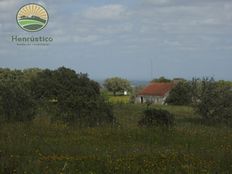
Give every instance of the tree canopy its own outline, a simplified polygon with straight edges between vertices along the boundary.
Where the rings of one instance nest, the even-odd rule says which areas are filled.
[[[171,90],[169,95],[166,100],[166,103],[176,105],[190,105],[192,102],[192,98],[191,89],[190,91],[191,87],[191,86],[189,82],[183,82],[185,81],[177,83],[175,87]]]
[[[229,124],[231,127],[232,125],[232,87],[228,84],[215,81],[213,78],[204,78],[194,86],[199,86],[197,92],[198,90],[198,94],[196,97],[197,99],[194,104],[196,110],[207,123],[212,122],[219,122]],[[194,82],[197,83],[197,81]]]
[[[0,120],[3,121],[29,121],[33,119],[35,115],[35,101],[33,100],[29,86],[29,82],[26,77],[23,71],[19,70],[1,69],[0,70]]]
[[[173,80],[169,79],[168,79],[163,76],[160,77],[155,79],[154,78],[151,82],[167,83],[169,83]]]
[[[104,83],[104,85],[108,91],[113,92],[113,93],[115,96],[117,92],[131,91],[129,90],[131,90],[131,86],[129,81],[125,79],[117,77],[113,77],[113,78],[106,79]]]
[[[0,113],[3,119],[0,120],[15,121],[19,121],[32,120],[39,110],[46,111],[46,114],[51,115],[53,120],[61,120],[70,123],[78,123],[79,125],[90,126],[95,126],[110,123],[114,123],[114,118],[111,107],[100,93],[100,85],[96,82],[89,79],[87,74],[77,73],[73,70],[63,67],[54,70],[44,69],[46,70],[34,69],[20,70],[0,69]]]

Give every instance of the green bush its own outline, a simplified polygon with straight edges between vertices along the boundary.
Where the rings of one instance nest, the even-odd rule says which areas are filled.
[[[191,89],[190,91],[191,87],[191,86],[189,82],[179,82],[170,92],[170,93],[166,100],[166,103],[174,105],[190,105],[192,102],[192,98]]]
[[[144,112],[142,119],[138,122],[139,126],[145,127],[162,126],[169,127],[173,126],[174,122],[174,116],[170,113],[168,111],[159,109],[146,109]]]
[[[212,78],[211,79],[207,78],[206,78],[201,81],[199,93],[197,102],[194,105],[197,112],[202,118],[205,123],[225,123],[229,125],[232,125],[232,90],[230,85],[224,84],[217,82]]]
[[[34,118],[35,114],[35,103],[31,96],[30,92],[27,87],[26,83],[15,80],[1,80],[0,85],[0,116],[2,121],[30,121]]]
[[[108,123],[114,123],[114,118],[112,112],[111,106],[106,102],[104,98],[100,93],[100,87],[98,83],[88,78],[87,74],[78,74],[73,70],[63,67],[53,71],[51,70],[46,70],[38,74],[31,82],[31,87],[33,94],[34,98],[41,103],[45,103],[50,102],[53,107],[50,108],[56,111],[53,117],[53,120],[61,120],[68,123],[73,124],[73,123],[86,126],[96,126]]]

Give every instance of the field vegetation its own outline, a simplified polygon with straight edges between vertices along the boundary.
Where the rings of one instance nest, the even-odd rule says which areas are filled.
[[[201,123],[198,116],[194,114],[192,107],[176,106],[154,106],[158,109],[162,108],[174,114],[175,118],[175,126],[169,129],[161,127],[146,128],[138,126],[138,122],[141,118],[141,114],[147,105],[121,104],[114,104],[114,112],[118,122],[118,126],[106,126],[90,128],[83,128],[72,126],[59,122],[52,123],[45,117],[36,118],[32,123],[5,123],[1,124],[0,135],[0,173],[84,173],[95,174],[107,173],[105,174],[114,173],[179,173],[232,173],[232,167],[231,162],[232,158],[232,129],[223,125],[206,125]]]
[[[231,88],[223,82],[216,82],[212,79],[193,80],[191,86],[191,102],[186,107],[178,102],[174,105],[131,104],[129,96],[120,96],[116,94],[124,90],[108,93],[100,90],[99,84],[89,79],[86,74],[78,73],[64,67],[54,70],[31,69],[22,71],[18,70],[0,69],[0,174],[55,174],[154,174],[206,174],[210,173],[227,174],[232,173],[232,145],[231,110],[232,106],[231,99]],[[186,89],[185,86],[179,86],[172,95],[175,100],[185,101],[179,89]]]

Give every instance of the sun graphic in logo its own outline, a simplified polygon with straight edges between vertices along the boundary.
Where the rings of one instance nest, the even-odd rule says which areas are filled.
[[[17,14],[17,22],[20,27],[24,30],[31,32],[35,32],[40,30],[44,28],[47,25],[49,17],[47,12],[45,8],[43,6],[36,4],[27,4],[20,8],[20,9]]]

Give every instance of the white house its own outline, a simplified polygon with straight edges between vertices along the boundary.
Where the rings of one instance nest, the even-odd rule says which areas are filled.
[[[151,83],[140,92],[138,94],[136,97],[135,102],[138,103],[145,103],[150,102],[156,104],[164,104],[166,99],[168,96],[170,92],[173,88],[175,86],[174,83]]]

